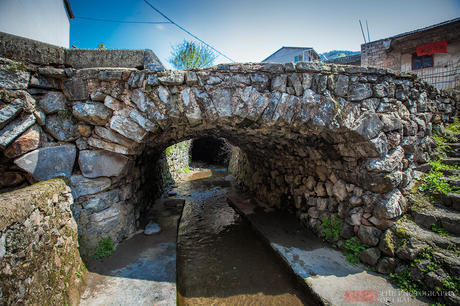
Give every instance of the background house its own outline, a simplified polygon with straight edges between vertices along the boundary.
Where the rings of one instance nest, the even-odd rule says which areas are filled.
[[[445,22],[391,37],[371,42],[361,45],[361,65],[383,67],[414,73],[418,75],[418,77],[439,88],[460,88],[460,82],[459,68],[460,62],[460,18],[456,18]]]
[[[312,48],[308,47],[284,47],[284,46],[278,50],[262,61],[262,62],[281,63],[293,62],[306,61],[312,61],[319,60],[320,58],[316,51]]]
[[[0,0],[0,32],[3,32],[40,41],[59,46],[69,48],[70,26],[70,19],[74,18],[70,5],[69,0]]]
[[[360,66],[361,64],[361,55],[359,52],[358,54],[354,54],[346,56],[339,57],[325,60],[326,63],[336,64],[347,65],[351,65]]]

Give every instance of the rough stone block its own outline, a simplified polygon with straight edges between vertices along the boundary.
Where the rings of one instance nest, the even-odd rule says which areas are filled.
[[[89,98],[89,96],[86,82],[83,80],[79,78],[73,78],[69,80],[67,80],[64,84],[64,93],[68,99],[72,101],[79,100],[85,100]]]
[[[123,155],[104,151],[100,150],[96,151],[92,150],[85,150],[79,152],[79,165],[83,176],[90,178],[95,178],[103,176],[109,177],[113,177],[121,175],[125,169],[129,159]]]
[[[107,177],[102,177],[93,179],[87,178],[81,175],[71,175],[71,185],[72,191],[74,198],[78,198],[81,196],[93,194],[98,193],[105,190],[109,188],[111,184],[111,179]]]
[[[0,88],[11,89],[15,90],[20,89],[26,89],[28,86],[30,75],[30,73],[25,71],[19,70],[13,68],[9,69],[0,68]]]
[[[143,129],[136,123],[133,120],[119,116],[113,116],[110,121],[110,128],[124,136],[135,141],[139,143],[143,140],[147,133],[144,129]]]
[[[78,129],[77,123],[70,114],[70,111],[69,114],[65,113],[58,114],[54,114],[47,117],[45,128],[53,137],[60,141],[72,141],[76,139],[80,136]]]
[[[24,105],[23,101],[19,99],[14,99],[11,103],[0,109],[0,129],[1,129],[8,123],[12,120],[13,120],[16,115],[22,110]]]
[[[90,199],[82,204],[83,208],[88,211],[92,213],[93,212],[98,212],[103,210],[111,206],[115,203],[119,201],[120,201],[120,193],[118,190],[114,189],[109,191],[93,195]]]
[[[39,180],[47,180],[56,177],[63,176],[70,177],[72,172],[76,156],[76,146],[69,144],[60,146],[41,148],[28,153],[19,158],[14,161],[17,166],[29,173]]]
[[[75,117],[80,120],[90,124],[97,125],[105,125],[111,115],[111,111],[103,104],[98,102],[92,102],[88,101],[86,102],[79,102],[74,104],[72,108],[72,112]]]
[[[41,129],[36,125],[34,125],[25,132],[9,145],[4,152],[4,155],[9,158],[15,158],[26,153],[38,148],[40,141],[40,135]]]
[[[48,92],[41,100],[40,98],[39,104],[40,108],[47,114],[51,114],[56,113],[60,111],[64,111],[66,108],[66,99],[64,95],[60,92]]]
[[[0,149],[4,149],[14,140],[35,123],[36,120],[34,115],[29,114],[21,118],[17,118],[5,126],[0,132]]]

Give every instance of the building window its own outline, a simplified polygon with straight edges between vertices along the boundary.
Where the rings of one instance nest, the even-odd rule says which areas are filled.
[[[415,52],[412,56],[412,70],[420,69],[422,68],[433,67],[433,55],[429,55],[417,56],[417,54]]]
[[[295,56],[294,61],[295,62],[303,61],[303,55],[301,54],[297,56]]]

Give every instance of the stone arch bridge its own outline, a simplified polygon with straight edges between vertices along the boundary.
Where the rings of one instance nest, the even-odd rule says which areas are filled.
[[[409,75],[383,69],[309,63],[220,65],[207,69],[183,71],[152,71],[127,68],[58,68],[47,66],[24,66],[3,58],[0,73],[1,100],[4,106],[0,111],[0,146],[2,150],[3,181],[20,184],[26,177],[30,183],[64,175],[69,178],[74,200],[73,214],[78,224],[82,253],[93,250],[100,239],[109,235],[117,242],[135,232],[140,217],[160,191],[161,170],[157,163],[165,148],[183,140],[209,135],[225,138],[236,147],[231,164],[236,179],[272,206],[294,210],[307,227],[316,228],[322,218],[336,214],[343,220],[351,236],[356,235],[368,245],[377,245],[382,232],[406,211],[406,201],[404,195],[414,176],[414,170],[418,163],[426,162],[432,146],[431,135],[433,125],[450,120],[456,113],[456,102],[451,96],[425,84]]]

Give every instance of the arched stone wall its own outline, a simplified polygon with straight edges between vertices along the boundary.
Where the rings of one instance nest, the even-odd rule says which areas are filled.
[[[243,64],[221,65],[203,70],[155,72],[113,68],[64,69],[27,67],[23,69],[11,69],[5,66],[0,71],[3,104],[0,137],[5,173],[29,173],[29,180],[42,180],[61,175],[69,176],[75,201],[73,211],[78,224],[83,251],[93,249],[99,239],[108,235],[118,241],[134,232],[141,213],[152,203],[153,189],[149,187],[160,177],[157,161],[166,147],[183,140],[210,135],[224,138],[241,149],[231,165],[237,180],[272,205],[293,209],[308,226],[315,228],[322,218],[338,213],[350,235],[356,234],[370,246],[378,243],[380,233],[405,211],[404,190],[412,180],[414,167],[427,159],[431,146],[432,124],[441,123],[453,117],[456,111],[456,102],[452,97],[420,82],[412,76],[382,69],[300,62],[296,64]]]

